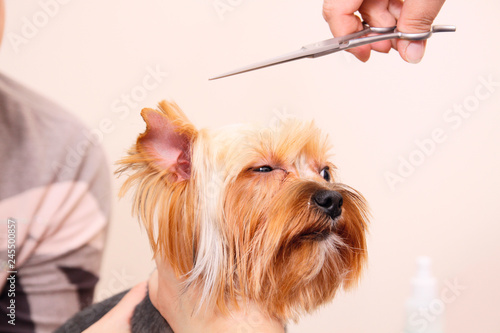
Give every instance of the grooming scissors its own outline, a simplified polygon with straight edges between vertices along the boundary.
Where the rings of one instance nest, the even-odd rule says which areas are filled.
[[[430,31],[419,33],[404,33],[396,30],[396,26],[388,27],[372,27],[363,22],[363,30],[347,35],[329,39],[308,45],[304,46],[299,50],[247,66],[210,78],[208,80],[213,80],[247,72],[300,59],[305,58],[316,58],[340,51],[347,50],[359,46],[369,44],[380,41],[394,39],[402,39],[414,41],[429,39],[433,33],[442,32],[456,32],[455,26],[449,25],[436,25],[432,26]]]

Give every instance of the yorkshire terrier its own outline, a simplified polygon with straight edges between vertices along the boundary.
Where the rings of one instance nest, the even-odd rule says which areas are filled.
[[[228,314],[233,306],[246,301],[254,302],[268,315],[285,323],[313,310],[332,300],[340,287],[346,289],[356,284],[367,258],[365,236],[368,220],[367,207],[363,196],[347,185],[337,182],[334,174],[335,166],[327,160],[330,147],[326,138],[313,123],[287,119],[272,128],[242,125],[197,130],[175,103],[161,102],[158,109],[143,109],[142,116],[148,126],[130,150],[129,155],[120,161],[119,174],[129,170],[130,175],[123,185],[121,195],[135,187],[134,211],[139,217],[147,232],[155,257],[168,262],[178,278],[183,280],[187,289],[195,287],[200,291],[199,304]],[[138,305],[132,320],[132,332],[171,332],[169,326],[147,297]],[[108,311],[123,297],[123,293],[82,311],[60,328],[59,332],[78,332],[88,327]]]

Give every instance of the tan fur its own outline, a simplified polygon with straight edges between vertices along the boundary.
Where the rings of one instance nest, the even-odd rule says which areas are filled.
[[[186,287],[197,287],[203,292],[200,300],[203,306],[216,306],[223,314],[247,301],[257,302],[272,316],[284,321],[297,318],[332,300],[339,287],[347,288],[356,284],[366,260],[365,234],[367,226],[367,209],[364,198],[351,188],[334,180],[327,182],[320,175],[320,171],[327,166],[333,171],[334,165],[327,161],[329,148],[326,137],[312,124],[289,119],[276,128],[236,126],[214,130],[196,130],[179,108],[173,103],[162,102],[158,110],[146,109],[141,113],[147,124],[146,132],[140,135],[127,156],[119,162],[121,166],[117,172],[133,171],[122,187],[121,194],[135,186],[134,214],[138,214],[147,231],[155,255],[169,261],[178,276],[186,281]],[[159,129],[172,130],[179,135],[173,138],[187,144],[189,167],[178,170],[175,165],[165,169],[151,142],[163,133]],[[329,189],[341,193],[344,200],[342,214],[333,228],[330,218],[311,204],[311,197],[316,191]],[[254,168],[265,165],[273,166],[274,171],[266,173],[257,173]],[[164,118],[166,125],[156,125],[158,115]],[[189,176],[183,180],[183,170],[188,170]]]

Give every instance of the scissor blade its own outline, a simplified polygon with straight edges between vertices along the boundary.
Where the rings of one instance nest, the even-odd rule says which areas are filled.
[[[221,75],[209,78],[209,80],[213,80],[247,72],[284,63],[291,61],[309,57],[313,58],[336,52],[343,49],[339,46],[347,40],[365,35],[370,32],[370,28],[366,28],[362,30],[349,35],[332,38],[308,45],[302,47],[300,50],[250,65],[228,72],[221,74]],[[390,28],[382,28],[384,31]]]
[[[209,80],[213,80],[222,78],[251,71],[280,64],[312,56],[314,53],[314,51],[304,48],[300,49],[300,50],[270,59],[259,62],[231,71],[222,74],[214,77],[209,78]]]

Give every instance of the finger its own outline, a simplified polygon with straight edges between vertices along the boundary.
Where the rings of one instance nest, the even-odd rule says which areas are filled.
[[[358,23],[354,20],[354,13],[358,11],[363,1],[364,0],[324,0],[323,7],[323,15],[325,19],[331,27],[333,33],[345,35],[356,31],[354,29],[358,28]],[[343,20],[343,22],[337,21],[339,20]]]
[[[402,7],[403,5],[403,0],[389,0],[388,10],[395,19],[396,19],[396,23],[399,21]],[[397,50],[397,39],[392,39],[391,42],[392,48]]]
[[[403,32],[416,33],[429,31],[433,22],[445,1],[443,0],[405,0],[401,8],[400,18],[398,22],[398,29]]]
[[[403,0],[389,0],[388,10],[391,14],[396,20],[397,21],[399,21],[403,4]]]
[[[130,322],[136,306],[145,296],[147,289],[147,280],[134,287],[122,298],[118,304],[102,317],[102,318],[82,333],[98,333],[103,332],[126,333],[130,333]]]
[[[136,306],[143,300],[146,295],[147,289],[147,281],[143,281],[132,288],[121,300],[106,316],[113,316],[114,320],[117,318],[122,319],[125,321],[129,322],[132,316]]]
[[[359,8],[362,3],[362,0],[324,0],[323,7],[323,15],[329,26],[332,33],[335,37],[342,36],[358,31],[362,30],[363,28],[360,18],[354,14]],[[368,60],[370,55],[370,45],[365,45],[358,47],[348,50],[348,51],[355,55],[358,59],[364,62]]]
[[[364,21],[366,21],[370,26],[377,27],[385,27],[396,26],[396,18],[390,13],[389,8],[389,0],[365,0],[361,6],[359,11]],[[388,40],[370,44],[371,48],[372,49],[379,52],[388,53],[392,46],[391,42],[392,41]]]
[[[404,32],[411,33],[426,32],[430,30],[433,22],[440,10],[445,0],[405,0],[402,7],[397,27],[399,31]],[[411,63],[419,63],[424,54],[426,42],[424,41],[415,41],[399,40],[397,43],[397,49],[404,60]]]

